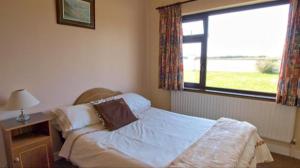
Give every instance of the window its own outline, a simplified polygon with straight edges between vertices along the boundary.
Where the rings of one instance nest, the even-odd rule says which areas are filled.
[[[198,21],[188,22],[182,24],[183,30],[183,34],[184,36],[195,35],[203,34],[204,32],[203,21],[201,20]]]
[[[185,88],[220,91],[225,92],[274,97],[276,92],[281,58],[283,51],[287,29],[289,6],[288,1],[276,1],[260,4],[223,10],[185,16],[183,18],[183,48],[184,76]]]
[[[200,69],[200,65],[201,51],[202,43],[200,42],[197,42],[193,43],[187,43],[183,44],[183,61],[185,69],[184,70],[184,80],[187,82],[195,83],[199,83],[200,79],[200,73],[199,75]]]

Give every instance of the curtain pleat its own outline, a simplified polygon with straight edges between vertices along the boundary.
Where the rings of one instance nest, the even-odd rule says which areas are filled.
[[[160,26],[159,31],[160,35],[159,50],[159,88],[169,90],[183,90],[183,66],[182,47],[182,43],[183,39],[182,34],[182,29],[181,25],[182,21],[181,14],[181,5],[175,5],[173,6],[167,7],[159,10],[160,16]]]

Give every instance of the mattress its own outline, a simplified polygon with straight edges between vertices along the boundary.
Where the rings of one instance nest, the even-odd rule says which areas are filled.
[[[150,108],[149,110],[136,114],[139,120],[138,120],[115,131],[109,131],[103,128],[103,125],[99,124],[94,125],[72,132],[67,138],[59,154],[60,156],[68,159],[74,164],[80,167],[166,167],[188,148],[204,135],[217,121],[207,119],[183,115],[155,108]],[[240,160],[241,164],[248,164],[249,160],[254,161],[250,164],[256,165],[256,161],[261,159],[254,157],[255,153],[254,149],[256,137],[251,137],[252,141],[245,148],[245,150]]]

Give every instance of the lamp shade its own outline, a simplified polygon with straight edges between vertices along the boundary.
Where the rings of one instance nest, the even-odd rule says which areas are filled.
[[[8,109],[11,110],[16,110],[25,109],[31,107],[32,107],[39,104],[40,103],[31,93],[24,89],[20,89],[22,90],[17,90],[12,92],[9,99],[7,106]]]

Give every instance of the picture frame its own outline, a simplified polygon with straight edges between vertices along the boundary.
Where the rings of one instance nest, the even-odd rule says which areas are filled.
[[[86,28],[95,29],[95,0],[56,0],[57,14],[57,23],[60,24],[74,26],[82,27]]]

